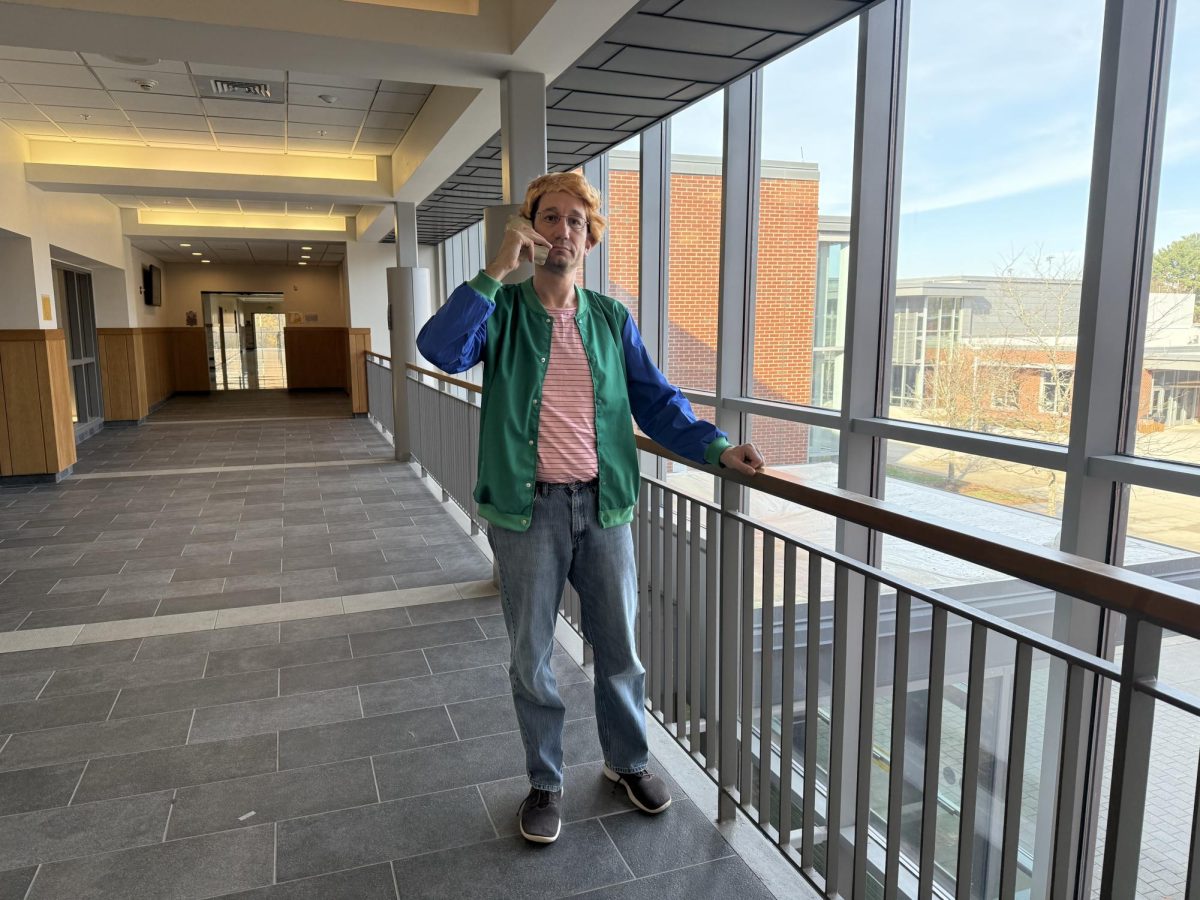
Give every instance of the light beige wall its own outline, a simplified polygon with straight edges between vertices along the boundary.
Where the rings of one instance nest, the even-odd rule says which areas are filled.
[[[387,282],[387,269],[397,265],[396,252],[394,244],[364,243],[347,241],[344,266],[346,287],[350,308],[350,324],[354,327],[371,328],[371,345],[377,352],[388,354],[387,348],[390,340],[386,323],[388,299]]]
[[[348,327],[342,275],[339,267],[257,266],[229,266],[183,263],[166,265],[163,274],[164,290],[163,321],[157,324],[168,326],[182,326],[186,324],[186,312],[193,309],[201,319],[203,314],[201,292],[282,292],[284,299],[284,311],[318,316],[316,321],[288,322],[289,327]]]

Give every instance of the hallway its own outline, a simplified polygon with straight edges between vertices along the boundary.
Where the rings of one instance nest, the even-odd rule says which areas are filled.
[[[81,446],[77,475],[61,483],[0,491],[0,885],[0,898],[413,897],[561,897],[771,897],[770,893],[678,785],[674,807],[657,820],[641,815],[601,777],[589,676],[560,646],[554,659],[567,706],[565,828],[557,845],[533,849],[515,835],[515,808],[525,790],[523,759],[505,673],[508,643],[488,561],[409,467],[391,461],[391,446],[364,420],[346,417],[176,424],[174,400],[142,428],[108,429]]]

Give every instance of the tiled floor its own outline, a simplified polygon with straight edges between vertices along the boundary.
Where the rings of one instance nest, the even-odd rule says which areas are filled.
[[[602,778],[589,678],[560,647],[553,659],[568,709],[564,830],[558,844],[534,848],[515,835],[515,809],[525,789],[523,754],[508,691],[507,643],[497,598],[487,593],[490,565],[408,467],[386,461],[390,447],[360,420],[153,426],[104,432],[80,454],[94,473],[125,472],[0,492],[0,641],[66,630],[70,646],[0,653],[0,898],[281,898],[772,897],[700,809],[675,786],[676,803],[659,818],[640,814]],[[250,458],[307,456],[304,466],[248,468]],[[147,476],[132,473],[167,468],[219,469]],[[155,634],[153,626],[183,622],[182,634]],[[315,456],[341,452],[323,465]]]

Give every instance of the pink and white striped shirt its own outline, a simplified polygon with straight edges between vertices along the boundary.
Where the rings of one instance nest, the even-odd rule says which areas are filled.
[[[546,309],[552,324],[550,355],[543,386],[538,438],[536,479],[541,482],[560,483],[593,480],[598,474],[595,427],[594,387],[590,367],[575,318],[577,308]]]

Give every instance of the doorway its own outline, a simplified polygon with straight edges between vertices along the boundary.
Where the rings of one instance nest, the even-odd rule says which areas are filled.
[[[99,430],[103,423],[103,405],[97,348],[98,344],[96,328],[91,273],[55,265],[53,269],[58,320],[65,334],[73,401],[72,416],[77,443]]]
[[[207,292],[202,295],[210,356],[210,387],[215,390],[279,390],[287,388],[283,301],[282,293],[225,293]]]

